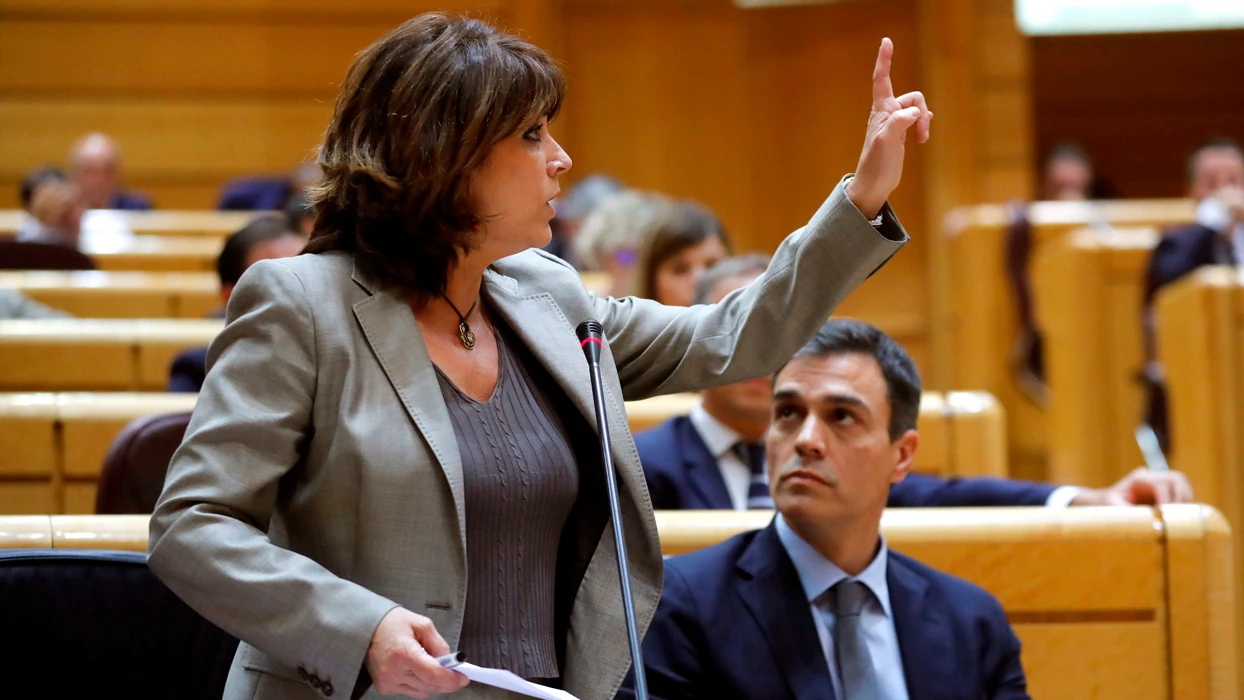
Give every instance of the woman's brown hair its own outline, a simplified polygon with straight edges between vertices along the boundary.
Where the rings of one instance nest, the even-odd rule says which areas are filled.
[[[419,303],[443,293],[457,257],[479,244],[472,229],[483,218],[472,210],[470,179],[496,144],[535,125],[541,117],[555,118],[565,93],[564,78],[552,60],[540,49],[479,21],[430,12],[407,21],[359,54],[342,84],[318,159],[325,177],[309,194],[317,216],[306,252],[346,251],[385,283],[399,286]]]
[[[728,255],[731,250],[730,241],[721,223],[711,211],[696,202],[685,200],[670,205],[657,217],[643,243],[638,256],[635,295],[644,298],[656,299],[656,278],[658,268],[665,262],[687,249],[713,238],[720,240]]]

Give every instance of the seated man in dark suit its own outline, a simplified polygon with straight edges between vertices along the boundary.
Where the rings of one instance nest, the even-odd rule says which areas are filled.
[[[642,646],[651,697],[665,700],[746,699],[906,700],[910,697],[971,700],[1028,698],[1018,642],[997,599],[984,590],[889,550],[879,527],[891,485],[907,477],[920,441],[915,429],[922,389],[915,366],[903,348],[871,325],[837,319],[828,323],[773,379],[771,422],[766,441],[770,490],[779,513],[768,527],[666,562],[664,589],[656,615]],[[618,697],[634,697],[629,678]]]
[[[75,143],[70,155],[70,177],[81,189],[86,199],[87,207],[93,209],[148,210],[153,207],[147,196],[122,190],[121,158],[120,149],[114,140],[102,133],[93,133],[85,136]]]
[[[307,240],[291,229],[288,220],[282,215],[272,214],[258,217],[228,237],[217,261],[217,270],[220,277],[222,308],[212,316],[222,318],[233,289],[246,269],[261,260],[291,257],[300,254]],[[206,375],[206,362],[207,348],[196,348],[180,353],[174,360],[170,369],[169,392],[199,392]]]
[[[728,509],[771,508],[761,443],[769,423],[769,377],[706,390],[702,402],[687,416],[678,417],[634,436],[655,509]],[[888,505],[898,507],[958,506],[1085,505],[1185,502],[1192,499],[1191,489],[1185,477],[1177,472],[1160,473],[1139,469],[1107,489],[1085,489],[994,478],[946,478],[914,473],[892,487]],[[697,290],[697,303],[714,303],[759,276],[768,264],[764,256],[746,256],[724,260],[705,273]]]
[[[1156,432],[1164,450],[1170,450],[1166,410],[1164,375],[1156,357],[1154,298],[1159,290],[1202,267],[1214,265],[1238,265],[1244,262],[1244,153],[1239,144],[1228,139],[1214,139],[1195,149],[1188,160],[1188,196],[1198,202],[1195,223],[1165,233],[1151,255],[1145,283],[1143,324],[1146,356],[1145,378],[1148,392],[1146,420]]]

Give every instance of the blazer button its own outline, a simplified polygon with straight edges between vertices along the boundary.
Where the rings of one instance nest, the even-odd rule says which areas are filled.
[[[321,690],[326,697],[332,697],[334,690],[331,681],[325,682],[321,688]]]
[[[308,681],[310,685],[314,688],[318,690],[322,688],[322,683],[320,679],[316,676],[312,675]]]
[[[309,681],[309,675],[305,668],[301,666],[297,667],[297,673],[300,679],[304,681]]]

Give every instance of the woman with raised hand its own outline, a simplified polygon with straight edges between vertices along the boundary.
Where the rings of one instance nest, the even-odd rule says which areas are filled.
[[[878,61],[874,105],[857,174],[840,181],[807,225],[786,238],[764,277],[717,305],[681,309],[639,299],[600,298],[586,291],[574,269],[544,252],[560,177],[572,163],[548,129],[563,100],[564,78],[542,50],[479,22],[430,13],[410,20],[362,52],[347,73],[318,157],[325,179],[311,194],[317,217],[306,255],[257,263],[246,272],[230,298],[226,327],[209,349],[209,373],[151,522],[150,565],[166,584],[205,617],[242,640],[225,689],[228,700],[458,693],[463,698],[507,697],[440,666],[434,658],[458,649],[477,665],[500,667],[590,700],[612,698],[630,663],[587,371],[574,330],[579,321],[596,318],[607,336],[602,362],[637,618],[646,630],[660,595],[663,561],[641,467],[625,422],[623,400],[703,388],[772,372],[815,332],[837,303],[900,248],[907,236],[884,203],[900,180],[907,131],[926,139],[931,117],[918,93],[895,99],[889,88],[890,42],[884,41]]]

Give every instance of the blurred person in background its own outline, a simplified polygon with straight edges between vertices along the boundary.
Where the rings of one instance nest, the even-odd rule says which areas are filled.
[[[574,244],[583,221],[602,201],[627,189],[619,181],[606,175],[592,174],[582,179],[554,201],[555,215],[551,223],[552,241],[543,249],[577,267],[574,254]]]
[[[217,261],[217,269],[220,281],[221,308],[213,314],[213,318],[223,318],[225,309],[236,285],[246,270],[261,260],[284,258],[299,255],[306,244],[306,238],[291,228],[284,216],[272,214],[258,217],[228,238]],[[199,392],[206,375],[207,348],[196,348],[181,352],[174,360],[170,368],[168,392]]]
[[[1146,274],[1143,319],[1146,359],[1144,378],[1147,394],[1145,421],[1153,428],[1164,451],[1171,451],[1164,372],[1156,356],[1156,324],[1154,299],[1162,288],[1205,266],[1218,265],[1238,265],[1244,262],[1244,152],[1236,141],[1216,137],[1200,145],[1190,154],[1187,165],[1187,195],[1197,202],[1195,223],[1165,233],[1152,253]]]
[[[121,152],[115,141],[107,135],[96,132],[84,136],[75,143],[70,154],[70,177],[81,189],[88,209],[147,210],[152,208],[151,201],[146,196],[122,190]]]
[[[639,251],[658,216],[671,204],[671,199],[656,193],[629,190],[610,197],[598,204],[582,223],[574,244],[574,253],[579,271],[604,271],[610,278],[609,296],[623,297],[633,289],[632,277],[637,265]]]
[[[42,227],[33,213],[33,205],[34,195],[38,188],[48,182],[65,182],[68,178],[65,172],[59,167],[47,165],[35,169],[26,174],[21,181],[19,187],[19,199],[21,208],[24,213],[19,224],[17,235],[18,239],[29,239],[38,237]]]
[[[323,174],[317,162],[303,162],[287,176],[271,177],[251,177],[234,180],[226,184],[217,206],[219,210],[257,211],[266,210],[283,211],[295,197],[306,194],[310,188],[321,181]]]
[[[81,223],[88,206],[81,188],[75,182],[48,177],[39,182],[32,190],[28,209],[32,220],[19,234],[18,240],[30,242],[51,243],[79,249],[81,245]]]
[[[692,201],[681,201],[663,208],[653,221],[638,254],[637,271],[633,295],[656,300],[663,304],[677,306],[691,306],[694,302],[696,286],[706,270],[730,254],[731,245],[720,221],[706,208]]]
[[[1023,393],[1038,404],[1046,403],[1048,390],[1044,382],[1043,337],[1036,323],[1032,294],[1030,263],[1033,247],[1032,229],[1028,216],[1028,204],[1020,202],[1010,204],[1010,220],[1005,239],[1005,256],[1009,283],[1014,296],[1018,318],[1018,333],[1009,359],[1012,375]],[[1095,168],[1089,155],[1078,143],[1063,142],[1054,146],[1045,159],[1041,177],[1042,201],[1083,201],[1099,197]]]

